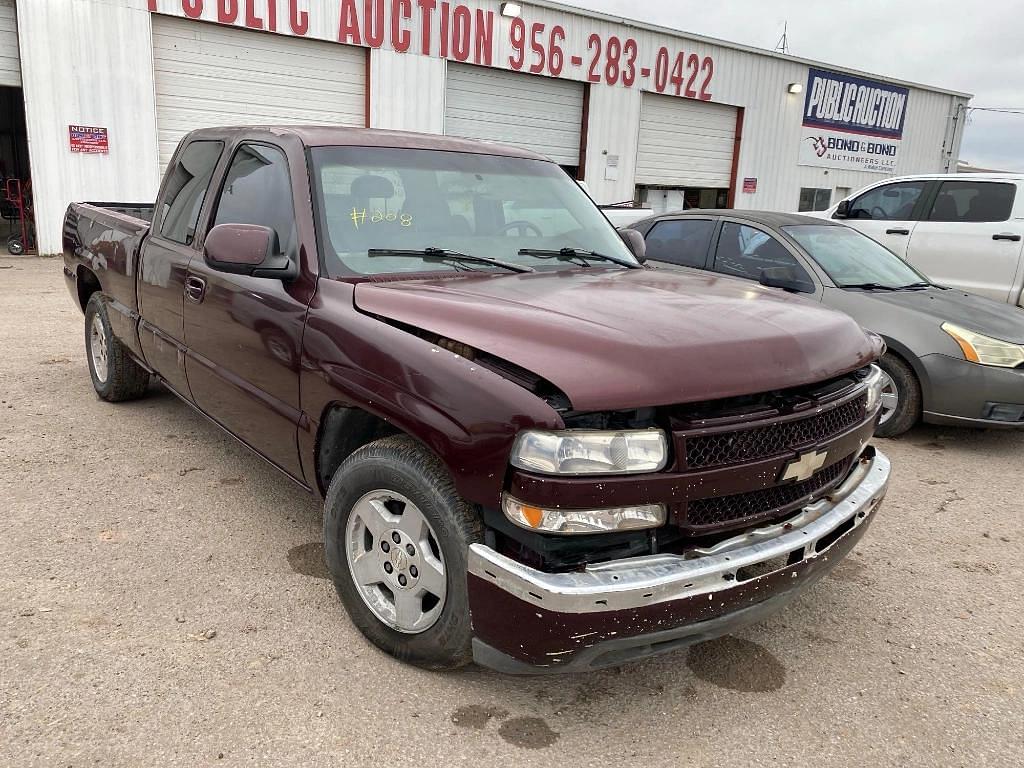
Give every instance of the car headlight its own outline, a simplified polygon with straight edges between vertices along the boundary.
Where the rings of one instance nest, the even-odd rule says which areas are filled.
[[[502,497],[502,507],[507,518],[520,527],[533,531],[569,535],[573,535],[636,530],[658,527],[666,522],[666,507],[660,504],[640,505],[598,509],[554,509],[537,507],[517,500],[506,493]]]
[[[665,433],[658,429],[605,431],[593,430],[533,431],[522,432],[514,444],[510,461],[516,468],[544,474],[570,475],[603,474],[609,475],[660,471],[667,463],[668,453]]]
[[[878,409],[881,403],[883,388],[883,375],[881,369],[876,365],[871,365],[865,381],[867,388],[866,412],[871,415]]]
[[[963,328],[947,322],[942,324],[941,329],[956,341],[968,361],[985,365],[1009,368],[1014,368],[1024,364],[1024,346],[1007,342],[989,337]]]

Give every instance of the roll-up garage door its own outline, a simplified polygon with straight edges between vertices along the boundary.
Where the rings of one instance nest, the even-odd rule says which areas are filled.
[[[524,74],[483,67],[449,63],[447,73],[445,117],[445,134],[454,136],[498,142],[523,147],[548,157],[561,165],[575,167],[579,164],[584,95],[583,83]]]
[[[14,0],[0,0],[0,86],[21,87],[20,61]]]
[[[365,50],[361,48],[161,16],[153,16],[154,69],[161,168],[166,167],[181,136],[196,128],[237,125],[306,124],[365,126],[366,70]]]
[[[736,122],[736,108],[707,102],[649,93],[643,93],[636,174],[636,184],[694,188],[727,188],[730,184]]]

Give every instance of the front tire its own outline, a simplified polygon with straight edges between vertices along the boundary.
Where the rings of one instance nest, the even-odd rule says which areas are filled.
[[[126,348],[112,333],[105,303],[100,292],[92,294],[87,304],[85,314],[85,343],[91,378],[95,390],[101,399],[111,402],[118,402],[137,399],[143,396],[147,390],[150,378],[148,372],[133,359]]]
[[[912,369],[900,358],[891,353],[886,353],[878,363],[883,373],[882,416],[876,432],[877,437],[888,438],[895,437],[904,433],[913,427],[919,419],[921,411],[921,392],[919,383]]]
[[[419,443],[406,436],[392,436],[372,443],[354,452],[338,469],[329,487],[325,501],[324,532],[326,561],[337,591],[354,624],[375,645],[395,657],[426,668],[451,669],[471,662],[471,627],[466,575],[469,545],[482,540],[482,523],[476,511],[458,495],[442,460]]]

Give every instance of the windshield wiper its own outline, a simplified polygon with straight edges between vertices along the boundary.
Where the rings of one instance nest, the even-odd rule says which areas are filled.
[[[584,261],[588,258],[611,262],[630,269],[640,268],[640,264],[634,264],[618,258],[588,250],[569,247],[565,247],[557,250],[535,249],[525,248],[518,251],[519,255],[525,255],[545,259],[555,259],[568,262],[581,263],[578,259],[583,259],[582,266],[590,266]]]
[[[892,286],[871,282],[865,282],[867,283],[851,284],[841,284],[839,287],[843,289],[848,289],[875,290],[897,291],[899,288]]]
[[[939,287],[927,282],[922,281],[906,285],[901,286],[896,290],[912,290],[930,288],[935,287]]]
[[[519,273],[535,272],[533,268],[486,257],[467,254],[457,251],[433,247],[422,249],[369,249],[367,253],[368,257],[417,257],[429,262],[453,262],[467,264],[484,264],[502,268]]]

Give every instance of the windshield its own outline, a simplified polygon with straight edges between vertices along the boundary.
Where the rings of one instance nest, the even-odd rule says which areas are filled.
[[[428,258],[421,259],[407,252],[437,249],[539,269],[579,269],[586,265],[618,268],[613,262],[587,257],[584,251],[605,255],[634,266],[637,262],[614,229],[587,196],[557,165],[544,161],[488,155],[427,150],[356,147],[324,147],[311,150],[319,212],[321,249],[327,274],[333,277],[360,274],[463,270],[504,271],[501,267],[468,260]],[[565,248],[581,252],[574,260],[552,258]],[[543,253],[521,253],[524,249]]]
[[[822,268],[839,287],[872,284],[895,288],[926,282],[926,278],[877,242],[855,230],[844,226],[822,225],[783,226],[784,231],[795,240]]]

